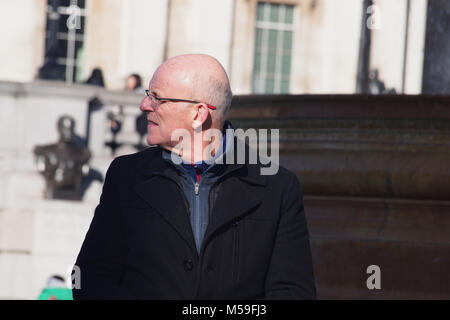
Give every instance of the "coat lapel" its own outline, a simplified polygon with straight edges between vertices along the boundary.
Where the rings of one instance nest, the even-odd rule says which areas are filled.
[[[162,216],[196,252],[196,246],[189,219],[189,214],[186,210],[183,191],[179,185],[177,171],[162,159],[161,148],[154,148],[154,152],[150,152],[139,168],[142,175],[146,176],[146,180],[134,186],[134,191]],[[236,158],[234,164],[229,164],[223,172],[220,191],[212,209],[212,218],[208,225],[202,245],[202,250],[216,231],[239,218],[246,215],[261,204],[264,194],[264,186],[266,186],[266,177],[260,175],[260,165],[247,165],[237,164]],[[248,148],[245,153],[248,155]]]
[[[176,230],[176,231],[194,250],[196,247],[189,219],[189,214],[186,208],[183,196],[183,192],[177,184],[179,184],[177,174],[161,157],[160,151],[150,159],[144,162],[140,168],[142,174],[146,176],[146,180],[138,184],[133,187],[134,191],[151,207]]]

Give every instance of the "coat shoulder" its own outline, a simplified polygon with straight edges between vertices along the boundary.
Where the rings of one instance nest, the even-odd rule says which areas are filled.
[[[131,154],[129,154],[116,157],[110,164],[108,170],[109,175],[118,176],[121,181],[133,181],[136,176],[140,176],[145,170],[145,166],[150,163],[160,162],[161,156],[161,149],[157,147],[150,147],[144,150]]]
[[[161,149],[157,147],[150,147],[135,153],[123,155],[117,157],[111,162],[110,167],[118,168],[131,167],[138,165],[150,160],[161,157]]]
[[[267,175],[269,181],[278,181],[282,183],[288,183],[292,181],[293,180],[298,180],[298,176],[292,171],[283,166],[280,165],[277,172],[276,173],[271,175]]]

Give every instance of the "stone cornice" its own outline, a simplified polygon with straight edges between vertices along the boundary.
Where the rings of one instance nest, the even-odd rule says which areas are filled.
[[[0,95],[6,95],[18,98],[25,97],[34,97],[47,96],[85,100],[86,102],[93,97],[98,97],[103,103],[110,104],[138,105],[143,98],[143,95],[133,92],[108,90],[104,88],[96,86],[81,84],[72,84],[70,85],[63,82],[43,80],[37,80],[29,83],[11,82],[0,81]]]
[[[280,128],[280,163],[295,172],[300,177],[305,195],[330,196],[373,197],[450,200],[450,96],[370,96],[348,95],[322,95],[318,96],[284,95],[280,96],[235,96],[229,117],[235,128]]]
[[[230,114],[231,118],[247,119],[266,118],[346,118],[371,119],[375,118],[392,119],[450,119],[450,96],[446,95],[437,96],[431,95],[247,95],[234,97]]]

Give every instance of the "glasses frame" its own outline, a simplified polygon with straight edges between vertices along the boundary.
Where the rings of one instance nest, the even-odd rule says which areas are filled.
[[[198,103],[203,103],[201,102],[192,100],[182,99],[172,98],[168,98],[158,97],[151,93],[150,93],[148,89],[146,89],[145,92],[147,96],[155,99],[160,102],[166,101],[173,102],[179,102]],[[213,110],[216,110],[216,107],[205,103],[207,107]]]

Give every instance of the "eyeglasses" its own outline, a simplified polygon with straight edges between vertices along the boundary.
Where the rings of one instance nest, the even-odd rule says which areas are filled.
[[[150,93],[149,90],[145,90],[146,95],[149,97],[150,97],[152,103],[157,105],[162,102],[168,101],[173,102],[180,102],[197,103],[201,103],[201,102],[190,100],[182,99],[166,98],[158,97]],[[208,104],[206,104],[208,108],[209,108],[215,111],[216,107]]]

